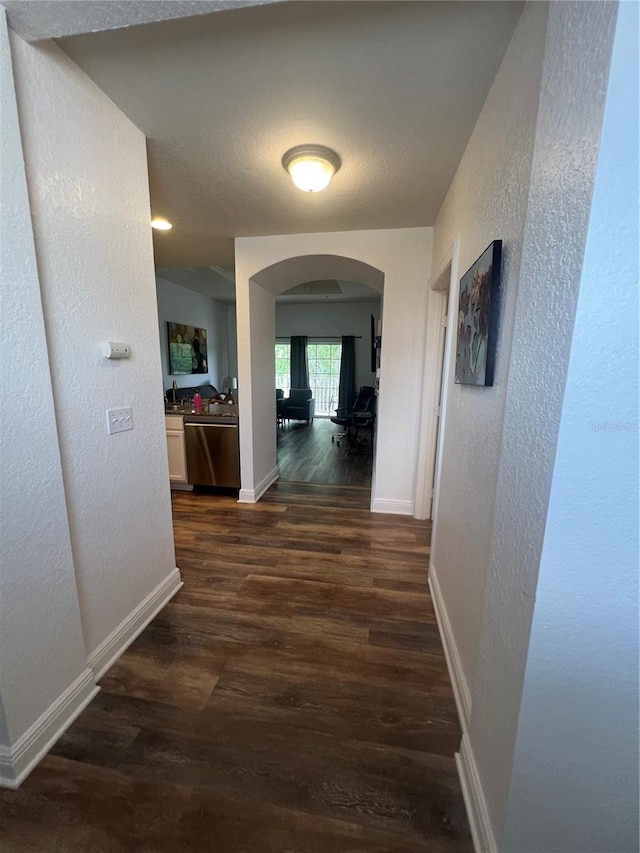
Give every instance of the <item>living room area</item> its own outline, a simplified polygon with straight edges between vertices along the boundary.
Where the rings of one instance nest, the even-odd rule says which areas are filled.
[[[276,298],[275,378],[277,413],[277,449],[279,476],[281,481],[357,487],[369,491],[372,477],[375,411],[376,357],[375,343],[381,318],[380,294],[365,285],[341,281],[309,282]],[[364,399],[361,421],[356,424],[351,420],[352,408]]]

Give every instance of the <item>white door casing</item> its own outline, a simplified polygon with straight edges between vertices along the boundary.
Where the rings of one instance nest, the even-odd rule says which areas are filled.
[[[419,450],[416,482],[415,517],[419,519],[436,518],[441,462],[442,436],[445,428],[447,391],[451,376],[452,348],[455,338],[455,321],[457,310],[458,242],[456,238],[435,267],[427,289],[427,327],[423,363],[424,367]],[[446,315],[449,319],[443,326],[443,319]]]

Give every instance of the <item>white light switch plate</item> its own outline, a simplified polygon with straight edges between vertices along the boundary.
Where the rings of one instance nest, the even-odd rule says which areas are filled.
[[[112,409],[106,410],[107,418],[107,426],[109,435],[133,429],[133,424],[132,407],[123,407],[125,408]]]

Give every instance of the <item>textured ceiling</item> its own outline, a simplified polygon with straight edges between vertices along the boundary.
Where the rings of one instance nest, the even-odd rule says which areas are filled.
[[[173,220],[174,230],[154,235],[157,264],[166,267],[200,267],[233,262],[233,237],[432,225],[510,38],[523,5],[509,2],[335,2],[275,3],[179,20],[61,39],[60,44],[148,137],[152,210]],[[343,164],[329,188],[319,195],[303,194],[293,186],[281,165],[282,154],[293,145],[312,142],[328,145],[340,154]]]
[[[200,268],[183,267],[179,268],[156,268],[156,276],[162,279],[217,300],[228,303],[235,303],[236,298],[235,289],[235,279],[229,280],[208,267]]]
[[[311,266],[306,265],[295,272],[293,280],[304,282],[276,296],[277,302],[295,302],[307,304],[322,302],[371,302],[380,300],[380,292],[364,284],[344,280],[320,281],[306,281],[309,271],[315,268],[317,262],[312,262]],[[213,268],[157,268],[156,273],[159,278],[226,303],[236,303],[234,276],[225,269],[223,276]]]
[[[132,26],[157,21],[175,19],[268,2],[277,2],[277,0],[3,0],[0,4],[7,10],[9,24],[24,40],[31,41]]]

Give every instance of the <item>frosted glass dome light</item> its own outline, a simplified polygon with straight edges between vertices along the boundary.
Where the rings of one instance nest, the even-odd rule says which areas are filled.
[[[172,229],[172,223],[164,217],[154,217],[151,221],[151,227],[156,230],[167,231]]]
[[[303,191],[312,193],[324,190],[329,184],[333,176],[337,172],[341,165],[340,157],[332,150],[323,146],[303,145],[291,149],[285,153],[282,159],[283,167],[288,171],[295,186]]]

